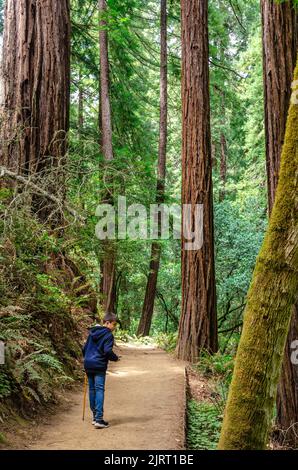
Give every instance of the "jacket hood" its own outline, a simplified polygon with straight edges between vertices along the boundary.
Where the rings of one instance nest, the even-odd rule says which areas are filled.
[[[97,342],[105,336],[110,333],[111,333],[109,329],[105,327],[99,326],[94,326],[90,331],[90,335],[93,341],[96,342]]]

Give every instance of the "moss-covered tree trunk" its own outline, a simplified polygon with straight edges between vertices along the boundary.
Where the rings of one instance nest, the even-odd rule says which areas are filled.
[[[281,154],[284,140],[287,116],[291,93],[291,84],[293,79],[297,50],[298,28],[297,20],[298,16],[292,0],[287,2],[279,3],[268,0],[261,0],[263,32],[263,55],[265,120],[266,154],[268,185],[268,197],[269,215],[272,212],[278,180]],[[290,329],[286,345],[281,377],[278,388],[277,401],[277,417],[276,424],[278,437],[281,443],[286,442],[296,448],[298,444],[298,367],[291,363],[292,350],[291,345],[294,340],[298,338],[298,306],[293,308],[293,315]]]
[[[208,33],[208,0],[181,0],[182,20],[182,123],[183,127],[182,144],[182,203],[191,205],[192,209],[190,225],[195,228],[195,206],[199,204],[203,205],[203,245],[201,249],[187,250],[184,245],[186,240],[182,240],[182,308],[179,329],[177,352],[178,357],[185,360],[196,361],[201,350],[205,349],[215,353],[217,349],[217,324],[214,256],[213,213],[213,203],[210,113]]]
[[[274,407],[286,340],[290,325],[292,310],[298,294],[298,119],[298,105],[293,102],[290,107],[286,130],[285,141],[282,153],[279,179],[274,206],[266,236],[258,257],[245,309],[243,330],[237,353],[234,371],[226,408],[219,445],[219,449],[265,449],[268,439],[268,433],[271,427]],[[298,80],[298,66],[296,66],[295,79]],[[297,87],[293,94],[296,102]]]

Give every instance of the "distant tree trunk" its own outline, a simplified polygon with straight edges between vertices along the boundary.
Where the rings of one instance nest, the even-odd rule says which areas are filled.
[[[217,167],[216,150],[216,143],[213,141],[212,140],[211,147],[211,153],[212,163],[212,167],[215,168]]]
[[[161,50],[160,73],[160,128],[159,149],[157,183],[157,203],[163,203],[164,201],[166,166],[167,134],[167,101],[168,97],[167,92],[167,0],[161,0]],[[151,258],[145,296],[142,313],[138,329],[137,334],[143,336],[148,336],[150,331],[154,307],[161,252],[161,247],[159,242],[153,242],[151,249]]]
[[[297,53],[297,14],[292,1],[278,4],[269,0],[261,0],[263,31],[263,56],[265,112],[266,157],[267,165],[269,214],[271,213],[274,202],[279,173],[281,153],[284,139],[287,115],[290,101],[291,87]],[[291,363],[291,345],[293,340],[298,338],[298,307],[295,306],[289,334],[286,346],[281,378],[278,389],[277,402],[277,427],[282,431],[279,435],[281,443],[286,441],[295,448],[298,444],[298,367]],[[294,423],[297,423],[295,428]]]
[[[100,121],[101,125],[102,149],[105,162],[109,162],[113,160],[112,130],[111,109],[109,93],[109,69],[108,46],[108,37],[106,16],[107,12],[107,4],[106,0],[99,0],[100,28],[99,38],[100,48],[100,92],[101,104],[100,102],[101,117]],[[113,241],[106,240],[103,242],[104,254],[103,259],[101,264],[103,305],[105,311],[113,312],[115,308],[116,294],[116,250]],[[108,190],[103,202],[113,204],[113,195]],[[108,178],[108,183],[111,183],[110,178]]]
[[[298,270],[298,228],[297,205],[298,167],[297,129],[298,125],[298,105],[292,104],[290,108],[281,160],[279,179],[274,205],[265,239],[257,260],[244,314],[244,325],[237,353],[232,381],[227,402],[219,445],[219,449],[256,449],[265,449],[268,441],[268,433],[271,426],[274,406],[286,341],[290,325],[293,306],[297,300]],[[298,81],[298,64],[294,77]]]
[[[182,98],[183,118],[182,179],[182,204],[202,204],[204,208],[204,217],[203,226],[204,242],[201,250],[187,251],[184,246],[185,240],[182,240],[182,311],[180,320],[177,353],[180,358],[191,361],[196,361],[201,350],[205,349],[212,353],[218,349],[217,332],[216,296],[214,260],[213,205],[210,117],[209,71],[208,66],[208,0],[182,0]],[[192,216],[192,229],[195,225],[193,214]]]
[[[221,190],[220,191],[220,201],[223,201],[225,197],[226,174],[227,172],[226,151],[226,139],[224,134],[222,131],[221,136],[221,150],[220,171],[220,178],[222,186]]]
[[[70,56],[70,17],[68,0],[35,2],[35,0],[7,0],[5,11],[5,28],[3,40],[3,61],[2,65],[3,97],[1,105],[1,140],[0,163],[9,169],[25,176],[43,172],[55,172],[50,188],[53,194],[64,196],[64,185],[63,170],[58,171],[64,162],[67,146],[66,136],[69,125]],[[44,219],[49,213],[41,207],[48,201],[36,196],[35,208]]]
[[[82,74],[80,70],[79,75],[79,92],[78,111],[78,128],[80,133],[82,132],[84,125],[84,97],[83,88],[81,83],[82,79]]]

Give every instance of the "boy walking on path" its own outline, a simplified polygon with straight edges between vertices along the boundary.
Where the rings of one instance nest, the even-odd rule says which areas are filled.
[[[119,357],[113,352],[114,338],[112,333],[115,329],[118,321],[116,315],[109,313],[105,315],[103,322],[103,326],[97,325],[91,329],[87,341],[83,348],[84,362],[84,367],[88,377],[89,389],[89,395],[90,407],[93,413],[93,419],[92,423],[96,429],[107,428],[110,424],[103,419],[104,413],[104,400],[106,373],[109,361],[118,361]]]

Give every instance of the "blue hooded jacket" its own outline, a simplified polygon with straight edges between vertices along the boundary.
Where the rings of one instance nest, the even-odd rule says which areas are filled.
[[[91,373],[102,372],[107,371],[108,361],[118,361],[118,357],[113,351],[114,341],[114,337],[112,333],[108,328],[100,326],[94,326],[90,331],[87,341],[83,348],[84,362],[84,367],[86,371]]]

